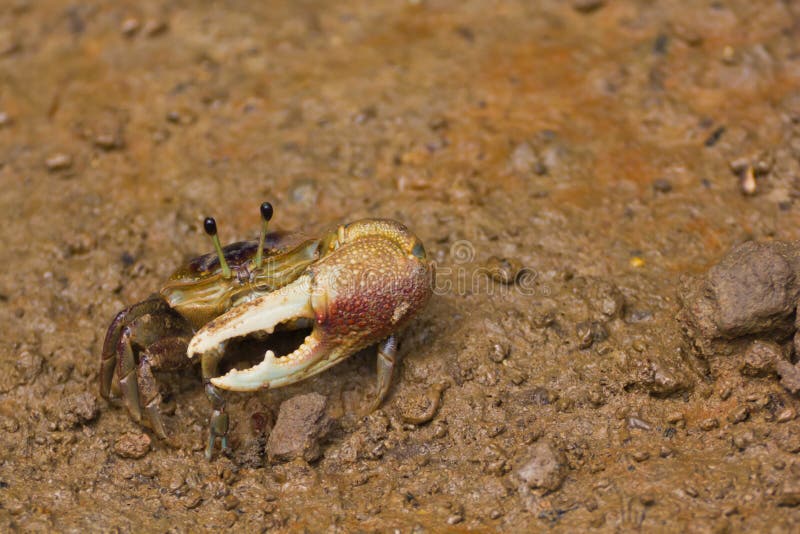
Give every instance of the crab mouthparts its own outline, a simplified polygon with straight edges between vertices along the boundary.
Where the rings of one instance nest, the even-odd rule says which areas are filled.
[[[272,333],[276,326],[287,321],[303,318],[316,318],[312,305],[311,281],[309,276],[302,276],[289,285],[236,307],[202,327],[190,342],[187,352],[189,357],[220,349],[227,340],[257,332]],[[248,369],[242,370],[233,369],[223,376],[211,378],[211,383],[222,389],[236,391],[252,391],[266,387],[276,387],[292,383],[304,378],[304,372],[319,359],[321,340],[316,328],[306,338],[302,345],[288,355],[277,358],[271,350],[267,351],[262,362]]]

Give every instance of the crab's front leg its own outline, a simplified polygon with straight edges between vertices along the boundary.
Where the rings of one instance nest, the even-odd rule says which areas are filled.
[[[397,358],[397,340],[394,335],[390,335],[387,339],[380,343],[378,347],[377,360],[377,387],[376,396],[369,408],[369,412],[376,410],[382,403],[389,391],[394,370]]]
[[[206,395],[212,407],[212,412],[209,424],[209,436],[205,454],[207,461],[212,458],[217,439],[220,439],[220,447],[223,454],[230,454],[228,439],[229,418],[225,410],[226,402],[220,390],[210,382],[211,378],[217,376],[219,363],[224,354],[224,344],[220,344],[216,349],[203,354],[201,362],[203,381]]]

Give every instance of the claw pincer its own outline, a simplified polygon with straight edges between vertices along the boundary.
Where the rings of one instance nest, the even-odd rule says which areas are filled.
[[[382,219],[366,219],[343,225],[319,239],[308,239],[298,235],[267,233],[267,223],[272,215],[272,206],[265,202],[261,208],[263,224],[260,240],[221,247],[213,219],[206,219],[205,229],[212,237],[217,253],[199,257],[175,273],[158,295],[120,312],[109,327],[101,364],[101,394],[109,399],[115,375],[131,417],[140,422],[143,405],[150,425],[162,438],[167,436],[158,406],[161,400],[152,370],[176,370],[188,366],[199,355],[207,396],[213,408],[206,456],[211,457],[218,438],[222,449],[227,450],[228,418],[221,390],[246,391],[285,386],[315,375],[364,348],[378,343],[378,392],[371,408],[377,408],[389,390],[397,349],[394,334],[425,306],[432,292],[433,265],[427,258],[422,243],[399,222]],[[230,371],[219,377],[219,367],[229,340],[257,333],[271,334],[276,328],[296,328],[306,322],[314,325],[302,344],[289,354],[279,358],[269,349],[261,362],[248,369]]]

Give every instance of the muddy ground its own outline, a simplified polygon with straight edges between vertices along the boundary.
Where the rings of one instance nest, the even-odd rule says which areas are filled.
[[[747,367],[743,348],[700,354],[681,321],[680,288],[744,240],[798,240],[800,169],[800,3],[785,1],[314,2],[59,1],[3,0],[0,14],[0,208],[3,212],[0,289],[0,531],[191,531],[222,528],[327,531],[424,531],[577,529],[715,532],[795,532],[800,522],[799,403],[767,364]],[[260,201],[275,203],[274,228],[318,231],[338,222],[366,216],[396,217],[417,232],[438,264],[437,295],[401,336],[402,365],[382,410],[362,416],[375,390],[374,349],[305,382],[256,395],[229,394],[234,455],[208,462],[202,457],[209,410],[197,372],[162,378],[167,424],[177,446],[170,447],[97,396],[100,349],[107,325],[116,311],[151,294],[187,258],[210,249],[201,217],[215,214],[223,241],[256,237]],[[283,400],[309,393],[325,395],[331,430],[318,442],[320,458],[269,462],[263,447]]]

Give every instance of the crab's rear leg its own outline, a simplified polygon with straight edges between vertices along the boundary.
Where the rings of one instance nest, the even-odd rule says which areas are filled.
[[[179,336],[160,339],[149,346],[140,356],[136,375],[138,383],[137,392],[139,406],[143,406],[153,431],[163,439],[167,440],[168,438],[159,407],[162,399],[153,371],[178,371],[191,366],[192,362],[186,355],[186,349],[190,340],[190,336]]]
[[[104,342],[101,358],[100,383],[100,395],[106,399],[111,399],[111,388],[115,370],[118,364],[118,347],[124,328],[142,316],[168,312],[169,308],[166,302],[157,296],[153,296],[148,299],[133,305],[119,312],[112,321],[108,329]]]
[[[112,322],[105,340],[101,368],[101,395],[110,399],[114,370],[118,379],[122,399],[132,418],[137,422],[142,422],[142,398],[144,403],[150,425],[159,436],[165,438],[166,432],[158,408],[160,397],[153,370],[175,371],[190,366],[191,362],[186,355],[186,348],[192,333],[191,326],[161,299],[151,298],[120,312]]]

